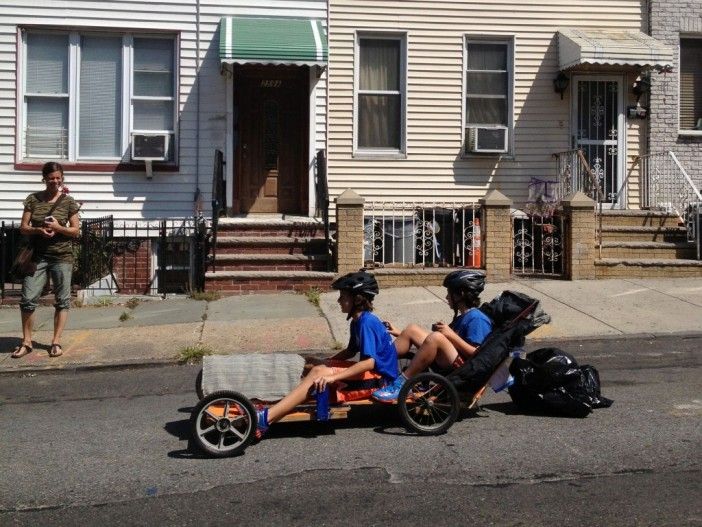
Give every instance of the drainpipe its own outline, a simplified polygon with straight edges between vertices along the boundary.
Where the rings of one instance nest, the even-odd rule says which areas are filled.
[[[331,0],[327,0],[326,4],[327,10],[326,16],[327,26],[328,59],[327,66],[327,77],[325,85],[325,96],[326,102],[325,121],[325,155],[327,162],[326,172],[327,186],[327,194],[329,194],[329,134],[330,126],[329,128],[330,87],[330,55],[329,51],[330,45],[330,18]]]
[[[196,180],[194,198],[194,204],[195,212],[198,217],[202,215],[202,208],[203,204],[200,186],[200,163],[199,165],[200,150],[200,82],[200,0],[196,0],[196,73],[194,86],[196,90],[196,133],[195,140],[196,144],[195,153]]]

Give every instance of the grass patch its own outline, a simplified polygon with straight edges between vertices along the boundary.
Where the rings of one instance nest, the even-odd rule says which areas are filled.
[[[217,291],[194,291],[190,293],[190,298],[197,300],[203,300],[208,302],[218,300],[221,298],[221,294]]]
[[[177,355],[177,359],[180,364],[195,364],[201,362],[203,357],[207,355],[212,355],[214,352],[213,348],[200,344],[192,346],[189,346],[181,349]]]
[[[308,301],[313,305],[318,308],[320,307],[320,299],[321,291],[318,287],[313,287],[304,293]]]
[[[132,318],[133,318],[132,314],[126,311],[125,311],[120,315],[119,320],[122,322],[124,322]]]
[[[97,307],[108,307],[113,305],[114,301],[115,300],[111,297],[99,297],[96,301],[94,305]]]
[[[125,303],[126,307],[130,309],[134,309],[140,304],[141,300],[135,297],[134,297],[132,298],[131,298]]]

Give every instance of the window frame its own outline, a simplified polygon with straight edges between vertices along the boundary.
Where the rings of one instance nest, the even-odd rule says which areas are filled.
[[[407,31],[356,31],[354,37],[353,108],[353,158],[371,158],[406,159],[407,83]],[[399,78],[400,84],[399,88],[400,104],[400,149],[359,147],[358,143],[359,129],[359,95],[366,94],[394,94],[395,92],[372,90],[360,90],[360,43],[362,39],[375,40],[392,40],[400,42],[399,67]]]
[[[514,34],[490,35],[463,34],[463,45],[461,119],[461,158],[505,157],[513,158],[515,150],[514,146],[515,70],[515,54],[516,40]],[[505,97],[507,105],[506,111],[507,115],[507,122],[506,126],[484,125],[469,126],[466,122],[468,109],[467,104],[468,49],[470,44],[483,44],[504,45],[507,50],[507,93]],[[469,128],[493,128],[498,129],[507,128],[507,152],[470,152],[467,147]],[[475,70],[479,71],[499,71],[497,70]]]
[[[62,29],[50,27],[19,27],[18,32],[18,74],[17,79],[15,168],[33,170],[47,160],[57,160],[67,169],[104,171],[115,170],[131,170],[144,166],[131,160],[131,135],[143,131],[134,129],[133,109],[135,97],[133,92],[134,62],[133,38],[160,39],[173,41],[172,71],[173,75],[172,97],[137,97],[137,100],[155,99],[172,101],[173,130],[149,130],[148,133],[162,133],[170,135],[171,160],[155,164],[168,171],[177,170],[179,157],[179,105],[180,85],[179,64],[180,34],[172,32],[138,32],[113,29],[104,31],[80,28]],[[26,131],[28,113],[26,84],[28,48],[27,35],[32,34],[56,34],[68,36],[68,150],[66,158],[55,156],[32,157],[27,154]],[[121,38],[121,81],[120,90],[121,100],[120,115],[121,119],[120,146],[121,156],[79,156],[80,127],[79,116],[80,100],[81,38],[85,36],[112,37]]]
[[[702,40],[702,34],[689,34],[681,33],[678,37],[678,57],[677,80],[678,86],[677,101],[678,125],[677,123],[678,131],[678,136],[702,137],[702,130],[684,129],[681,126],[682,113],[681,109],[682,89],[681,74],[682,76],[682,40]]]

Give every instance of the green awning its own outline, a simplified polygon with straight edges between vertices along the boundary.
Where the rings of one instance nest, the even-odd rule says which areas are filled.
[[[310,19],[235,17],[222,17],[220,24],[220,59],[222,63],[251,64],[315,65],[326,66],[328,54],[326,31],[320,20]]]

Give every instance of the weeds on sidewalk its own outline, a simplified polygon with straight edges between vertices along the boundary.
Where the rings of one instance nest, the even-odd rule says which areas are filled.
[[[120,315],[119,320],[122,322],[124,322],[134,317],[133,316],[130,312],[125,311]]]
[[[112,306],[114,302],[114,298],[109,296],[104,296],[106,297],[99,297],[97,301],[94,304],[95,307],[107,307]]]
[[[133,297],[132,298],[128,300],[125,304],[126,307],[130,309],[135,309],[141,302],[140,298]]]
[[[190,298],[194,300],[203,300],[208,302],[218,300],[221,298],[221,294],[217,291],[194,291],[190,293]]]
[[[177,355],[177,359],[180,364],[195,364],[201,362],[204,356],[213,354],[214,350],[208,346],[198,344],[193,346],[189,346],[181,349]]]
[[[318,308],[320,307],[320,299],[321,291],[318,287],[313,287],[304,293],[308,301],[313,305]]]

